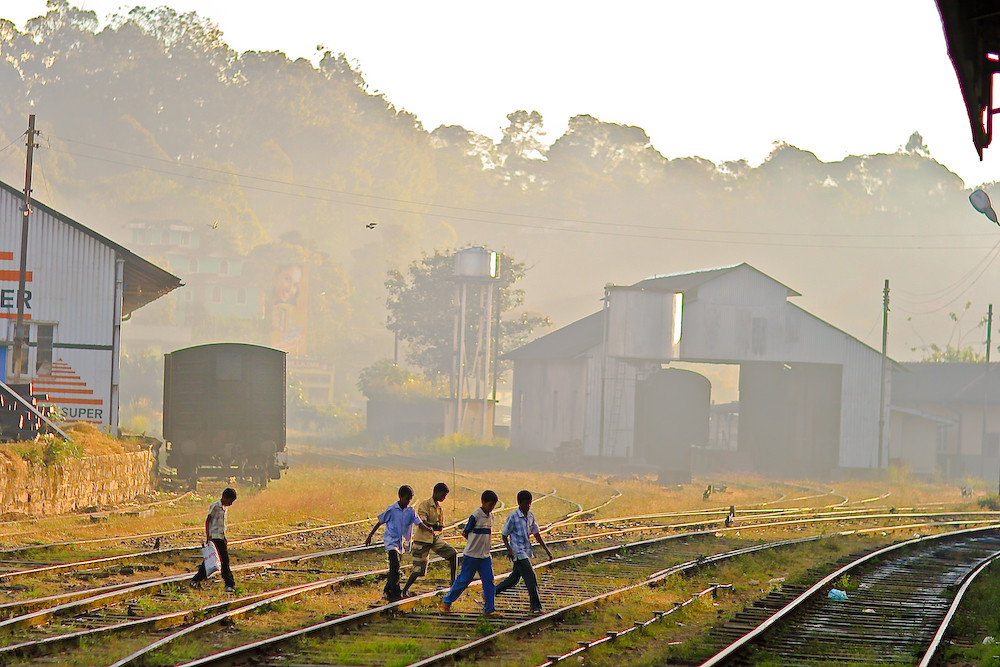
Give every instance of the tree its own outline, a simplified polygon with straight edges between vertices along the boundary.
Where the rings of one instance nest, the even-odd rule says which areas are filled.
[[[953,322],[952,339],[958,336],[958,343],[953,345],[950,341],[943,346],[933,343],[915,348],[913,350],[922,350],[924,354],[920,361],[929,362],[951,362],[982,363],[986,361],[986,352],[978,352],[975,346],[962,344],[964,337],[961,331],[961,325],[962,321],[971,308],[971,301],[967,301],[961,313],[949,312],[948,317]],[[986,327],[987,317],[983,317],[974,325],[974,331]]]
[[[429,381],[399,366],[389,359],[383,359],[365,368],[359,373],[358,388],[366,398],[390,398],[402,401],[424,398],[433,398],[445,395],[441,385]]]
[[[411,263],[405,272],[390,270],[386,281],[388,314],[387,327],[408,344],[407,360],[431,376],[451,373],[455,323],[457,307],[456,285],[453,280],[454,250],[438,250]],[[500,354],[518,347],[534,337],[536,331],[551,324],[549,318],[523,310],[524,291],[513,286],[525,276],[526,265],[506,256],[501,256],[499,275],[494,284],[498,296],[494,302],[500,313],[499,348]],[[467,340],[477,340],[480,306],[479,300],[471,299],[467,306]]]

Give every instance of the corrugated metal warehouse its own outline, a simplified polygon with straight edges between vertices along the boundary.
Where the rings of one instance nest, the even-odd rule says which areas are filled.
[[[708,447],[708,396],[699,399],[705,406],[688,405],[681,412],[669,409],[671,401],[703,392],[681,374],[665,375],[664,363],[685,362],[739,365],[739,429],[736,447],[761,473],[827,475],[837,468],[878,468],[881,353],[787,300],[800,294],[745,263],[728,267],[650,278],[631,286],[606,288],[605,309],[549,334],[506,355],[514,361],[511,447],[552,452],[576,444],[586,456],[614,456],[637,463],[658,465],[662,475],[682,481],[690,476],[690,450]],[[679,429],[688,434],[684,443],[668,436]],[[887,445],[882,453],[882,467],[888,460]]]
[[[11,377],[13,361],[10,351],[16,322],[23,198],[22,191],[0,181],[0,321],[6,321],[3,331],[7,342],[0,348],[8,381],[32,381],[35,392],[48,394],[48,404],[56,407],[66,421],[85,421],[116,430],[118,419],[118,381],[121,318],[181,285],[180,279],[72,219],[33,200],[29,220],[26,268],[25,319],[29,340],[24,375],[19,380]]]

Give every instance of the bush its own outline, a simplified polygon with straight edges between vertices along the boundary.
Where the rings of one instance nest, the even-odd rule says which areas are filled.
[[[1000,496],[993,494],[988,496],[977,499],[977,505],[982,509],[987,509],[992,511],[996,511],[1000,510]]]
[[[438,398],[444,396],[444,388],[441,384],[417,375],[399,366],[389,359],[384,359],[367,367],[360,372],[357,387],[368,398],[390,398],[401,400],[424,398]]]
[[[485,440],[459,433],[437,438],[426,443],[425,449],[430,452],[450,455],[462,451],[478,449],[497,451],[506,451],[509,447],[509,440],[500,438],[494,438],[490,440]]]

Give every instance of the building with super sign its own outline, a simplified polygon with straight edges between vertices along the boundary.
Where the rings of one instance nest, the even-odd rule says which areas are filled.
[[[34,393],[47,395],[42,403],[57,408],[60,419],[67,421],[85,421],[117,431],[121,322],[139,308],[182,285],[180,279],[76,221],[40,203],[32,202],[28,231],[24,320],[30,341],[22,356],[22,377],[14,378],[13,342],[17,308],[23,201],[22,191],[0,181],[0,338],[7,342],[0,345],[0,360],[8,382],[32,382]]]

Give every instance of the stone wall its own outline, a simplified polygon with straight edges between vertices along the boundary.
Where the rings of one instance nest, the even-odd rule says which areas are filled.
[[[142,451],[111,455],[90,456],[79,459],[69,459],[62,464],[49,466],[21,461],[0,464],[0,513],[15,513],[35,516],[56,514],[75,511],[88,507],[109,505],[131,500],[141,494],[151,493],[155,488],[156,461],[153,451]]]

